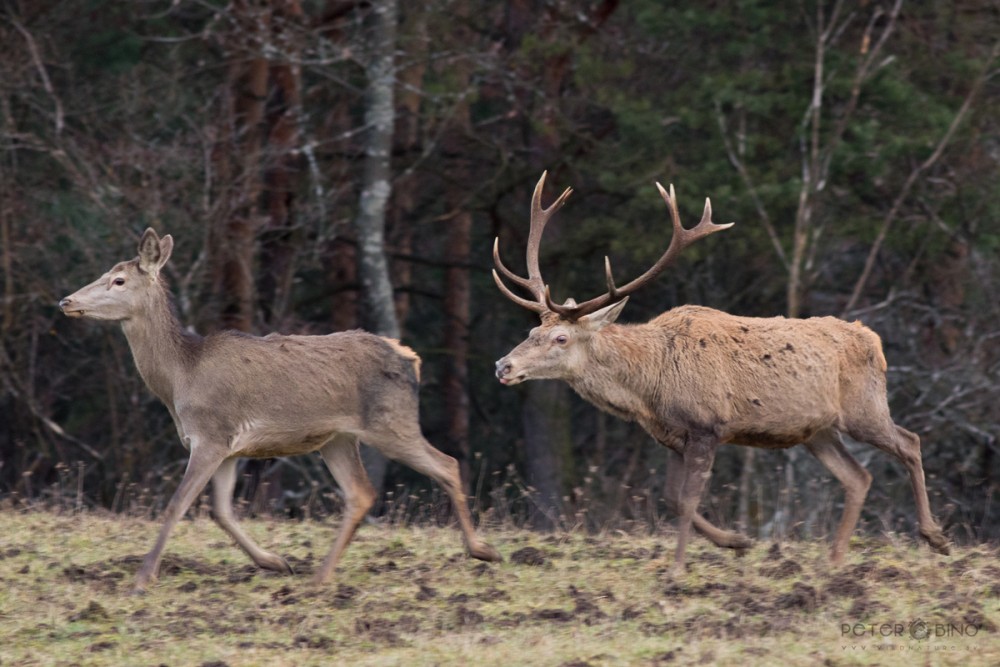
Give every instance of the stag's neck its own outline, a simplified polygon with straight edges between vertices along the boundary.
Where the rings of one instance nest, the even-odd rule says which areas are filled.
[[[187,371],[201,341],[199,336],[185,331],[178,320],[169,293],[163,288],[147,305],[145,311],[122,322],[122,328],[131,349],[137,368],[150,390],[169,406],[173,405],[175,390]]]
[[[657,349],[654,332],[649,331],[645,325],[610,325],[593,335],[590,341],[589,360],[583,372],[568,380],[571,387],[585,399],[601,409],[622,419],[644,422],[653,416],[649,398],[656,387],[647,386],[652,375],[649,371],[650,363],[663,363],[658,359],[650,359],[650,351]]]

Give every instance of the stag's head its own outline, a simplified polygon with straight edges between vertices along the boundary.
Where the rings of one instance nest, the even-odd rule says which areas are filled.
[[[162,290],[159,280],[159,272],[169,259],[173,246],[173,238],[169,235],[159,238],[153,229],[149,228],[144,233],[138,245],[138,257],[117,264],[95,281],[60,301],[59,305],[66,316],[115,321],[127,320],[148,306],[154,290]]]
[[[503,294],[520,306],[539,314],[542,323],[530,332],[528,338],[496,363],[496,375],[501,383],[509,385],[532,379],[557,379],[570,380],[586,372],[590,358],[589,345],[594,335],[618,318],[630,294],[649,282],[670,265],[685,248],[701,238],[730,227],[733,223],[718,225],[711,221],[711,203],[707,198],[701,222],[690,230],[682,227],[672,184],[668,192],[658,182],[656,185],[669,210],[673,226],[673,235],[667,250],[653,266],[640,276],[621,287],[615,285],[609,259],[605,257],[605,276],[608,289],[604,294],[581,303],[569,299],[561,305],[554,303],[540,272],[538,257],[541,237],[545,226],[554,213],[564,204],[572,191],[569,187],[547,208],[542,208],[541,199],[546,176],[543,172],[532,197],[530,226],[526,255],[528,277],[524,278],[509,270],[499,257],[499,239],[495,240],[493,254],[495,269],[493,273],[496,284]],[[501,275],[533,297],[528,300],[513,293],[502,280]]]

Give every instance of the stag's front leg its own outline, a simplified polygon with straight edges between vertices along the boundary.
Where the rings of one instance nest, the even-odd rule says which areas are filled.
[[[740,550],[749,548],[754,544],[751,539],[737,532],[724,530],[715,526],[696,511],[693,517],[693,528],[719,547]],[[667,447],[668,460],[665,484],[665,498],[672,513],[680,515],[680,506],[679,499],[682,491],[684,479],[684,469],[682,457],[674,449]]]
[[[226,456],[225,448],[194,440],[191,444],[191,454],[182,480],[168,504],[157,540],[152,550],[147,554],[137,575],[134,592],[140,593],[146,589],[150,582],[157,577],[163,550],[172,530],[207,484]]]
[[[280,556],[261,549],[242,529],[237,522],[232,509],[232,501],[236,480],[237,458],[228,458],[220,465],[212,478],[213,504],[213,518],[238,544],[260,568],[288,574],[292,574],[292,570],[286,560]]]
[[[675,573],[683,572],[686,547],[690,536],[692,526],[706,483],[710,476],[718,441],[714,437],[690,435],[686,441],[682,453],[683,461],[682,484],[678,494],[679,515],[678,540],[674,563],[670,569]]]

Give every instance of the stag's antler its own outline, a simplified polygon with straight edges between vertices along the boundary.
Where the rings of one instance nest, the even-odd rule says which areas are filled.
[[[605,257],[605,276],[608,289],[604,294],[579,304],[569,301],[561,306],[553,302],[548,287],[542,280],[538,266],[538,246],[544,226],[553,213],[560,208],[571,191],[567,189],[559,199],[547,209],[541,210],[540,199],[545,179],[544,172],[535,189],[532,204],[532,214],[527,255],[529,278],[524,279],[509,271],[500,261],[497,242],[494,246],[494,260],[497,267],[505,276],[533,294],[535,300],[531,301],[516,296],[504,285],[495,270],[493,274],[498,286],[505,295],[519,305],[539,313],[552,312],[572,322],[626,297],[653,279],[674,262],[683,250],[698,240],[718,231],[731,227],[733,223],[719,225],[711,221],[712,210],[710,201],[707,197],[701,222],[691,229],[685,229],[681,223],[674,190],[671,184],[669,194],[658,182],[656,185],[670,212],[673,228],[673,233],[669,247],[656,263],[643,274],[621,287],[615,285],[609,258]]]

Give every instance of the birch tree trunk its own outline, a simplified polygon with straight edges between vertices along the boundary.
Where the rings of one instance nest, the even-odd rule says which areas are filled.
[[[376,0],[372,5],[368,38],[366,72],[368,81],[364,117],[366,132],[359,210],[353,222],[357,243],[357,266],[362,295],[361,321],[363,328],[383,336],[399,339],[400,329],[396,314],[385,244],[385,221],[388,202],[391,192],[391,154],[395,116],[394,101],[395,64],[394,55],[396,39],[397,0]],[[363,458],[373,485],[380,494],[384,484],[387,461],[382,455],[370,448],[364,448]]]

